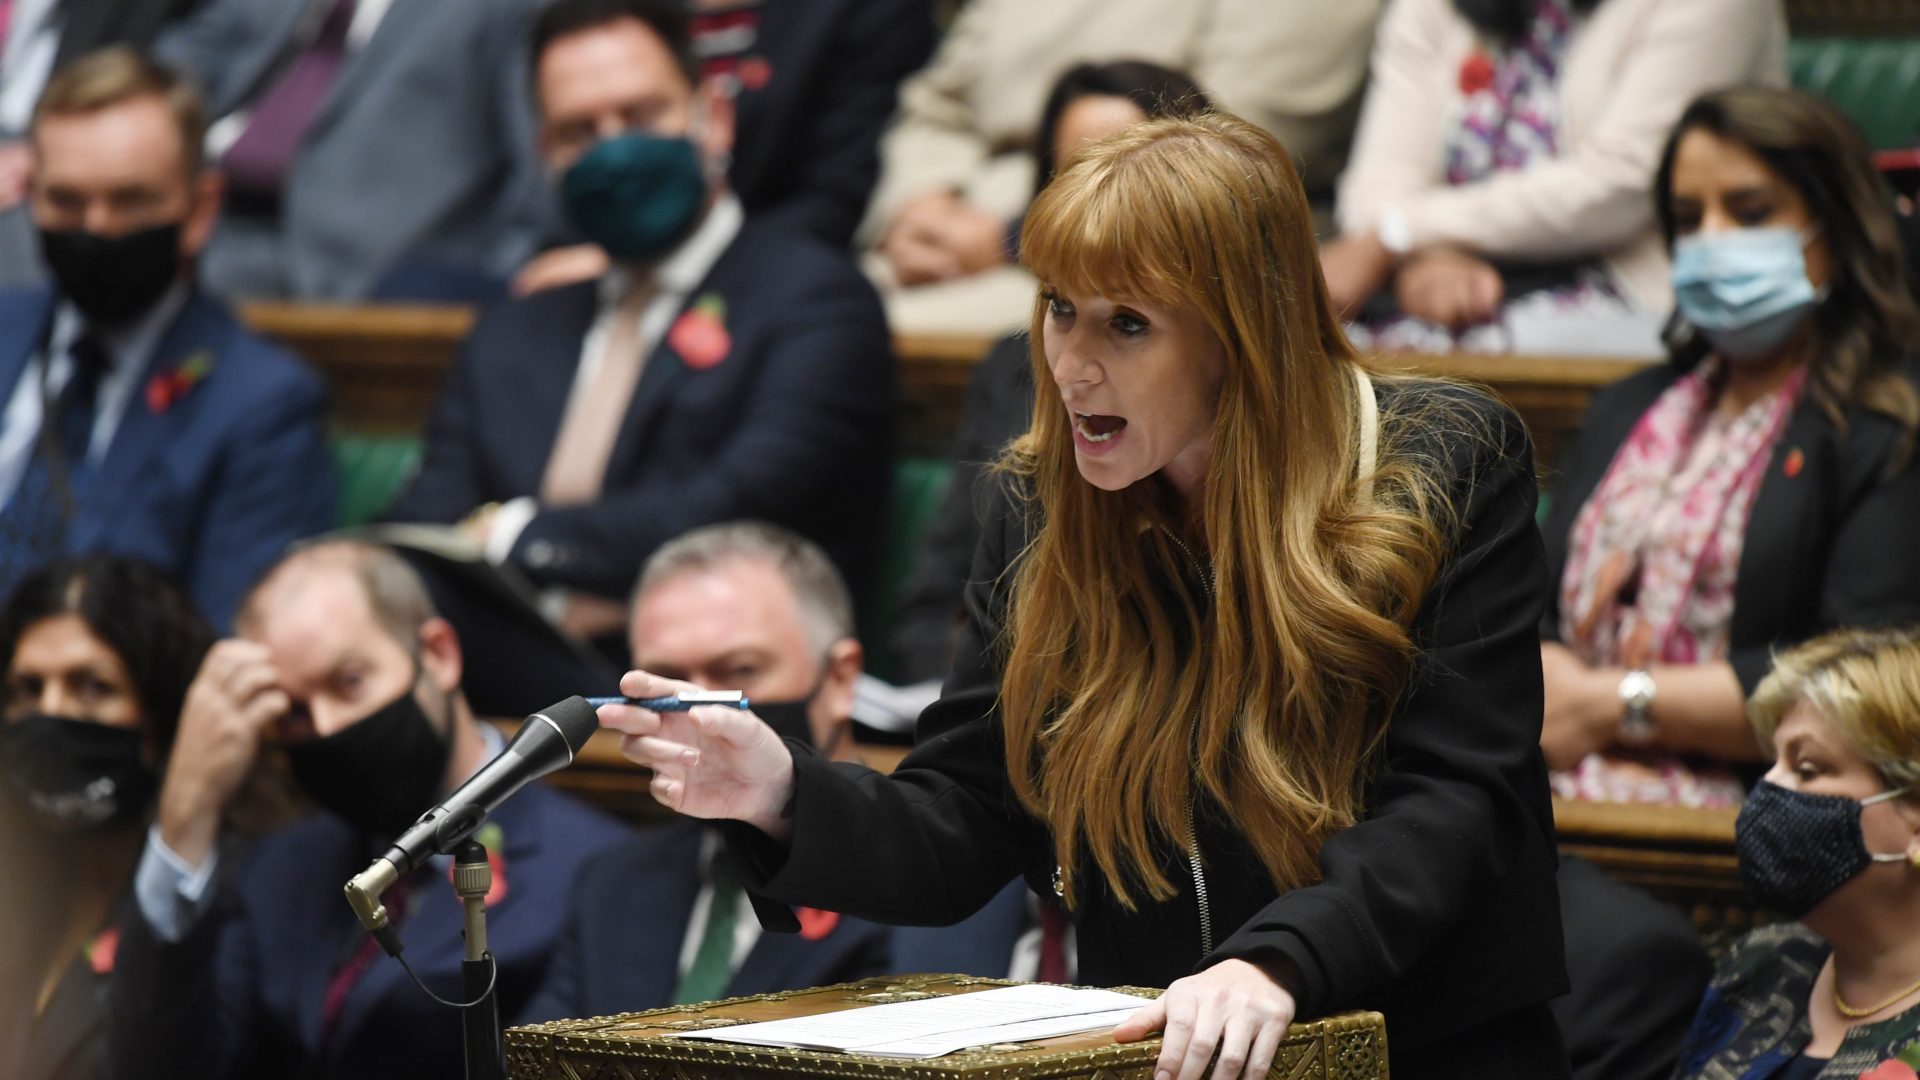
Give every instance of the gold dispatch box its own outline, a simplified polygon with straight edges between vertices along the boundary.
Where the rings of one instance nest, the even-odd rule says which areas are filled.
[[[1106,1080],[1150,1079],[1161,1046],[1158,1037],[1134,1044],[1115,1044],[1106,1031],[976,1048],[937,1058],[912,1060],[671,1038],[673,1033],[809,1015],[1015,984],[1006,980],[962,976],[920,975],[878,978],[861,982],[590,1019],[558,1021],[509,1029],[505,1035],[509,1080],[757,1080],[776,1077],[864,1078],[868,1080],[1031,1080],[1084,1077]],[[1379,1013],[1357,1012],[1293,1025],[1281,1044],[1270,1076],[1287,1080],[1388,1080],[1385,1020]],[[1120,987],[1115,989],[1151,1000],[1159,990]]]

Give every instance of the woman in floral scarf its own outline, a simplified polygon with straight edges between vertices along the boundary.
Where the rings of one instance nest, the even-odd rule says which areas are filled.
[[[1858,131],[1831,104],[1795,91],[1747,87],[1709,93],[1689,106],[1666,145],[1655,186],[1662,229],[1673,249],[1676,304],[1671,363],[1635,375],[1599,393],[1555,484],[1554,512],[1542,527],[1556,589],[1541,632],[1547,703],[1543,745],[1561,797],[1700,805],[1736,805],[1764,756],[1743,716],[1743,701],[1766,672],[1771,651],[1835,627],[1920,621],[1920,472],[1910,467],[1920,410],[1909,352],[1920,333],[1890,204]]]

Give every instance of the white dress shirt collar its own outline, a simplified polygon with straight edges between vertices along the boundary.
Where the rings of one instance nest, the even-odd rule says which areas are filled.
[[[737,196],[730,191],[723,190],[698,226],[679,246],[651,268],[652,282],[662,296],[670,295],[682,299],[704,280],[737,236],[744,221],[744,210]],[[634,282],[635,276],[647,270],[616,265],[601,279],[599,296],[603,307],[617,304]]]

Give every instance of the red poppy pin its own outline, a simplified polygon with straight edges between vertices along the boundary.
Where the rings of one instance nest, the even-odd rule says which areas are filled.
[[[800,935],[804,940],[817,942],[829,936],[837,926],[840,920],[839,912],[803,907],[794,909],[800,924]]]
[[[104,976],[112,973],[115,963],[119,934],[118,928],[110,926],[100,932],[86,948],[84,953],[91,969],[97,975]]]
[[[1802,450],[1796,447],[1790,450],[1785,459],[1782,470],[1787,478],[1795,478],[1803,471],[1805,463],[1805,456]]]
[[[675,321],[668,335],[668,343],[690,369],[703,370],[717,366],[725,359],[731,348],[731,337],[725,325],[725,303],[718,294],[710,292],[703,295]]]
[[[185,361],[169,370],[158,373],[150,379],[145,389],[145,400],[151,412],[157,415],[167,411],[210,373],[214,365],[214,356],[210,350],[202,350],[193,354]]]
[[[1898,1059],[1893,1059],[1882,1063],[1872,1070],[1862,1075],[1861,1080],[1917,1080],[1920,1076],[1912,1066]]]
[[[491,909],[508,896],[508,885],[505,869],[503,832],[497,823],[488,822],[474,834],[474,838],[487,851],[490,873],[490,888],[483,901],[484,907]],[[449,863],[448,870],[449,883],[453,882],[454,867]]]
[[[1459,90],[1464,95],[1473,95],[1489,88],[1494,84],[1495,70],[1492,61],[1483,51],[1477,49],[1463,61],[1459,71]]]
[[[771,66],[767,60],[759,56],[750,56],[741,61],[737,70],[737,76],[745,89],[750,91],[762,89],[770,80],[772,76]]]

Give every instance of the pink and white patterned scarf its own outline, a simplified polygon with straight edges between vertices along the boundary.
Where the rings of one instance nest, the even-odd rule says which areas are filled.
[[[1581,661],[1596,667],[1711,663],[1727,657],[1739,563],[1753,501],[1805,381],[1804,368],[1779,389],[1726,419],[1713,412],[1722,368],[1713,358],[1671,386],[1640,419],[1574,522],[1560,590],[1561,639]],[[1555,791],[1572,797],[1707,804],[1737,804],[1740,788],[1730,775],[1710,777],[1675,760],[1636,758],[1655,775],[1608,776],[1603,763],[1585,762],[1569,777],[1555,777]]]

